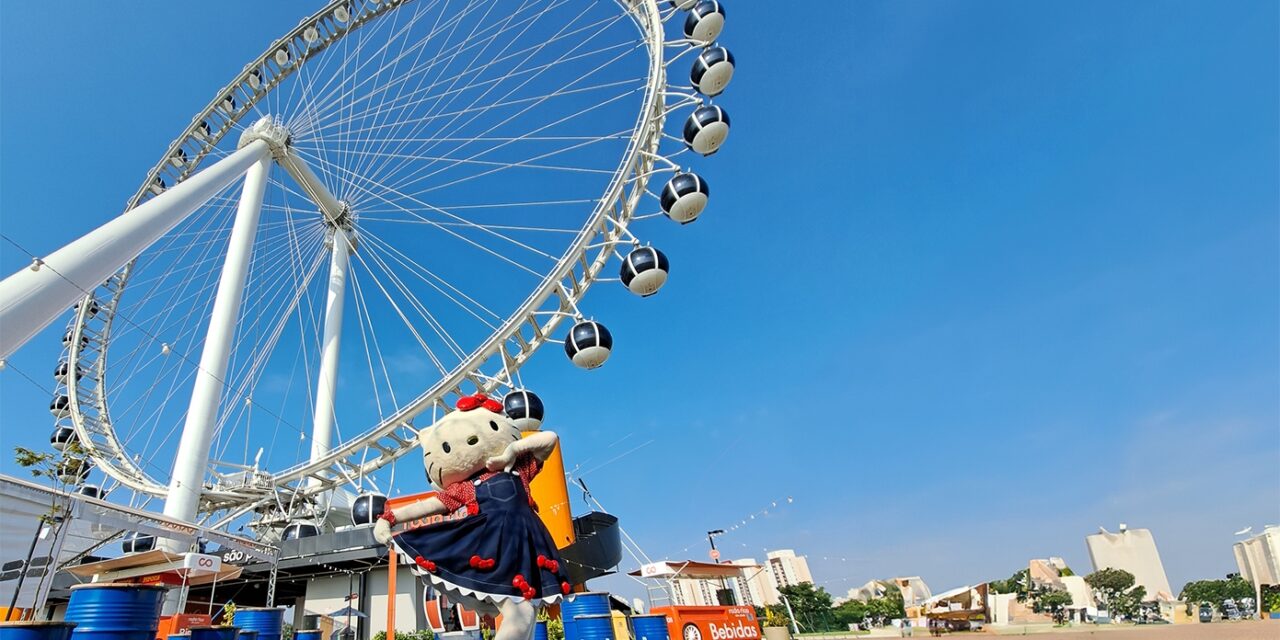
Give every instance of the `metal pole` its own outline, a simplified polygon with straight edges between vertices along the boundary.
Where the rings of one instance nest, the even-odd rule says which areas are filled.
[[[799,631],[795,616],[789,601],[785,594],[780,594],[780,597],[787,609],[789,618],[791,619],[793,633],[797,636],[799,635]]]
[[[43,518],[38,520],[38,526],[32,538],[26,558],[22,566],[21,572],[18,577],[14,591],[5,616],[5,621],[10,621],[13,614],[16,610],[16,606],[27,572],[29,571],[34,552],[46,524]],[[25,614],[19,617],[25,617]]]
[[[386,636],[387,640],[395,640],[396,636],[396,629],[395,620],[396,616],[397,578],[397,569],[398,559],[394,546],[388,546],[388,589],[387,612],[387,621]]]
[[[222,160],[199,172],[40,260],[40,262],[14,273],[0,283],[0,325],[5,328],[0,334],[0,358],[6,358],[85,295],[99,286],[122,267],[244,173],[248,167],[270,155],[267,142],[259,140],[246,145]]]
[[[328,453],[331,445],[336,389],[345,297],[345,286],[349,264],[349,254],[352,248],[348,233],[342,226],[333,226],[332,231],[332,243],[331,264],[320,367],[317,384],[310,459],[315,461]],[[313,478],[308,482],[319,483],[319,479]]]
[[[220,398],[223,388],[241,301],[257,231],[262,202],[270,170],[271,158],[264,153],[249,169],[245,176],[241,197],[213,307],[211,318],[177,454],[163,512],[167,516],[190,522],[197,515]],[[253,142],[250,146],[261,144],[265,150],[265,143]]]

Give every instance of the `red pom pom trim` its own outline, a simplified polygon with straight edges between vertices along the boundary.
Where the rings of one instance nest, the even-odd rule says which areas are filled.
[[[394,514],[391,510],[385,510],[382,514],[378,516],[378,519],[387,521],[393,527],[397,522],[396,518]]]
[[[421,567],[427,571],[433,573],[436,571],[437,565],[432,561],[424,559],[421,555],[415,557],[415,562]]]

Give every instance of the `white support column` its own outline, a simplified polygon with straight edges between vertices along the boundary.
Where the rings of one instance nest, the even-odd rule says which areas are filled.
[[[197,514],[215,425],[243,293],[271,164],[271,158],[264,155],[246,173],[238,209],[231,234],[225,261],[214,301],[210,322],[174,466],[164,510],[164,515],[191,522]]]
[[[42,259],[43,265],[36,270],[23,268],[0,283],[0,358],[6,358],[85,295],[95,289],[126,264],[244,173],[248,167],[270,156],[266,141],[254,141],[234,153],[92,231]]]
[[[346,280],[349,263],[349,255],[352,248],[349,232],[340,226],[334,226],[332,234],[332,255],[319,376],[317,381],[310,460],[314,461],[327,454],[331,446],[339,356],[341,341]],[[317,479],[311,479],[310,483],[317,483]]]

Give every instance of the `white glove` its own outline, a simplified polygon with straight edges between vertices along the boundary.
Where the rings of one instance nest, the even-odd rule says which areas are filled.
[[[378,519],[375,524],[373,534],[377,542],[384,545],[389,545],[392,538],[391,524],[386,520],[382,519]]]
[[[513,447],[508,446],[502,454],[489,458],[486,463],[487,469],[492,472],[498,472],[503,471],[513,464],[517,456]]]

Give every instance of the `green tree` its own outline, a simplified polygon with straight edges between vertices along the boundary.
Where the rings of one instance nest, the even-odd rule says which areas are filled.
[[[1212,580],[1200,580],[1187,583],[1179,595],[1179,599],[1187,602],[1188,612],[1195,606],[1201,604],[1209,604],[1219,611],[1223,610],[1225,600],[1230,599],[1238,600],[1242,598],[1254,598],[1254,590],[1251,583],[1236,574],[1226,579]]]
[[[1124,569],[1106,568],[1090,574],[1084,580],[1091,588],[1100,607],[1106,609],[1114,619],[1121,616],[1131,618],[1136,615],[1140,604],[1145,598],[1145,587],[1135,585],[1135,577]]]
[[[806,631],[818,631],[836,629],[835,617],[832,611],[833,600],[831,595],[822,587],[816,587],[810,583],[802,583],[795,585],[788,585],[779,589],[780,594],[786,597],[797,621]]]
[[[35,477],[48,480],[55,491],[48,511],[40,516],[23,564],[24,569],[18,578],[6,615],[6,621],[16,610],[14,605],[27,577],[26,569],[30,566],[39,538],[55,539],[71,508],[71,498],[68,492],[88,474],[90,464],[86,451],[74,440],[67,443],[59,454],[34,451],[23,447],[14,447],[14,460],[17,465],[26,469]],[[44,571],[34,590],[38,592],[43,588],[44,582],[57,572]],[[40,535],[48,527],[47,537]]]
[[[848,600],[835,607],[835,617],[838,622],[846,627],[851,624],[860,624],[864,622],[869,615],[870,611],[868,603],[858,600]]]
[[[1005,580],[994,580],[988,582],[989,590],[995,593],[1006,594],[1021,594],[1020,600],[1025,599],[1028,589],[1028,584],[1029,570],[1024,568],[1016,572],[1009,578]]]
[[[1067,609],[1073,602],[1072,596],[1067,591],[1053,588],[1045,588],[1033,591],[1032,602],[1033,611],[1040,613],[1047,613],[1051,615],[1055,623],[1060,625],[1064,623],[1066,619]]]

